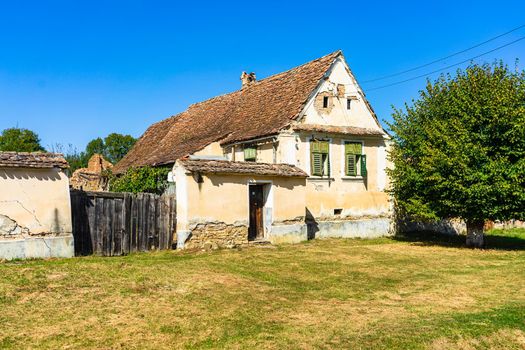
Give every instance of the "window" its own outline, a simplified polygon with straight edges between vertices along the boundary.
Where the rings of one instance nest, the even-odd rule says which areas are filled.
[[[329,150],[329,141],[315,140],[310,141],[311,161],[311,174],[315,176],[330,176]]]
[[[256,156],[257,150],[255,146],[245,146],[244,149],[244,160],[247,161],[256,161]]]
[[[328,108],[329,102],[329,98],[328,96],[324,96],[323,99],[323,108]]]
[[[366,155],[364,155],[362,151],[363,146],[361,142],[345,142],[345,176],[357,176],[358,174],[366,178],[367,173],[366,164]]]
[[[350,110],[351,108],[351,99],[347,99],[347,110]]]

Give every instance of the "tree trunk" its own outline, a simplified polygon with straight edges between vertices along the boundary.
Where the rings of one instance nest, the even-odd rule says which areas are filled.
[[[474,221],[467,221],[467,232],[466,243],[467,247],[476,248],[484,248],[484,221],[480,220],[476,220]]]

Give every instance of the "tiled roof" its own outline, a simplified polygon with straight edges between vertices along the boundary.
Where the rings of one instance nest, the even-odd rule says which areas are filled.
[[[217,97],[192,105],[185,111],[177,115],[150,126],[126,156],[114,168],[115,173],[124,172],[129,166],[159,165],[173,163],[178,159],[195,153],[213,142],[219,141],[224,144],[276,134],[298,117],[308,99],[334,61],[342,53],[338,51],[282,73],[255,82],[235,92]]]
[[[70,167],[64,158],[62,154],[54,153],[36,152],[32,153],[26,152],[0,152],[0,167],[36,168],[51,168],[56,167],[64,169]]]
[[[298,124],[293,126],[293,130],[302,131],[321,132],[334,134],[357,135],[367,136],[378,135],[384,135],[383,131],[378,129],[371,129],[358,127],[342,126],[321,125],[311,124]]]
[[[287,177],[309,177],[304,171],[293,165],[285,164],[275,164],[252,162],[231,161],[221,160],[208,160],[182,159],[178,161],[186,170],[191,172],[234,174],[248,174]]]

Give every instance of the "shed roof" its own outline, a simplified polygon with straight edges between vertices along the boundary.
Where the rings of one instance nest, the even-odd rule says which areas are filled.
[[[252,83],[235,92],[220,96],[192,105],[185,111],[150,126],[124,158],[113,169],[115,173],[121,173],[131,166],[158,165],[173,163],[178,159],[199,151],[211,143],[219,141],[225,144],[276,134],[282,129],[290,125],[299,115],[314,90],[341,52],[337,51],[289,70]]]
[[[28,152],[0,152],[0,167],[34,168],[50,168],[57,167],[63,169],[69,168],[68,162],[64,158],[62,154],[57,153],[35,152],[30,153]]]
[[[185,169],[191,172],[195,172],[221,174],[243,174],[260,175],[286,177],[309,177],[303,170],[293,165],[285,164],[276,164],[253,162],[217,160],[191,159],[182,159],[177,162],[182,165]]]

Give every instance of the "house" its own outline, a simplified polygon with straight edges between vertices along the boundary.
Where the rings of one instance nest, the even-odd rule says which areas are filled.
[[[251,240],[267,240],[273,242],[294,242],[316,237],[375,237],[389,234],[391,211],[389,197],[385,191],[388,181],[386,173],[389,136],[381,126],[371,106],[348,66],[340,50],[297,67],[258,81],[255,74],[242,73],[240,90],[191,105],[186,111],[150,126],[129,153],[115,166],[114,173],[121,173],[131,166],[173,166],[172,178],[175,182],[177,199],[177,237],[179,246],[199,246],[206,245],[231,246]]]
[[[64,170],[68,168],[68,164],[61,154],[49,153],[30,153],[0,152],[0,259],[60,257],[72,257],[74,253],[68,178]]]
[[[72,188],[86,191],[108,191],[108,179],[104,172],[111,171],[113,164],[105,159],[102,155],[94,153],[88,161],[88,167],[75,170],[70,179],[70,185]]]

